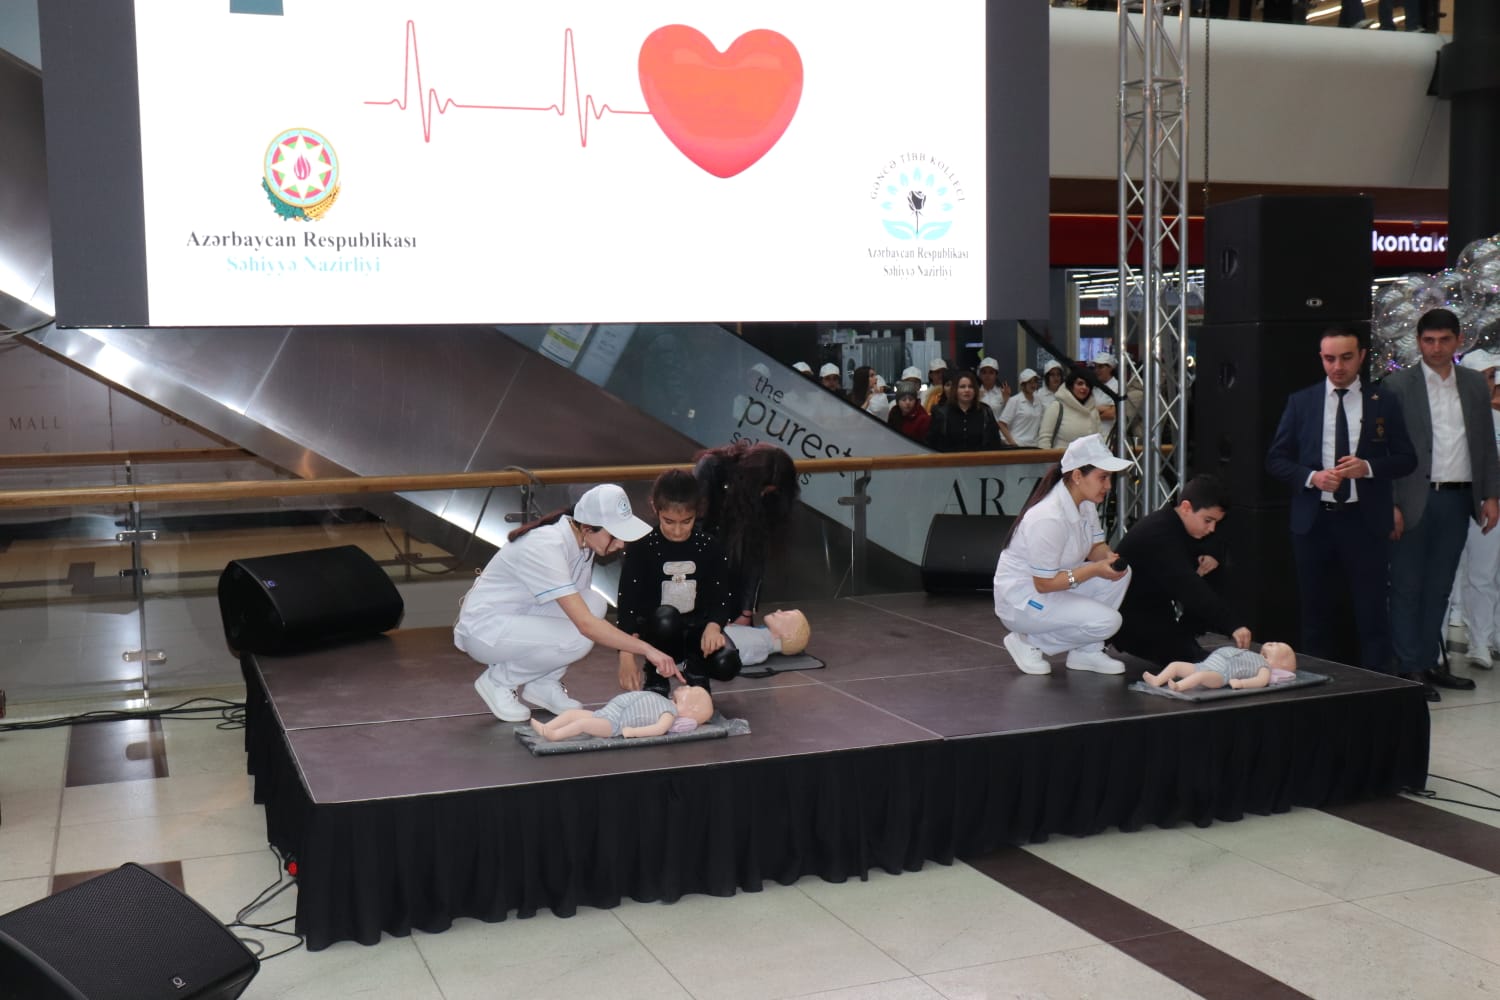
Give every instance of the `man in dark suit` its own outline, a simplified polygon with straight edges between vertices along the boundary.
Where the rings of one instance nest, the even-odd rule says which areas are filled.
[[[1400,673],[1440,686],[1464,690],[1475,688],[1474,681],[1435,666],[1443,644],[1442,631],[1448,599],[1471,518],[1488,534],[1500,518],[1500,468],[1490,411],[1490,387],[1481,373],[1454,365],[1453,357],[1461,341],[1459,321],[1449,309],[1433,309],[1421,317],[1416,330],[1422,361],[1391,376],[1385,383],[1398,400],[1416,447],[1417,461],[1415,472],[1395,484],[1395,544],[1392,555],[1392,642]]]
[[[1351,328],[1335,326],[1326,331],[1319,344],[1326,380],[1290,395],[1266,459],[1267,471],[1294,489],[1290,517],[1300,601],[1302,653],[1329,659],[1337,649],[1334,635],[1336,595],[1340,588],[1349,591],[1359,633],[1361,666],[1386,672],[1390,667],[1386,590],[1392,527],[1392,481],[1413,471],[1417,459],[1396,398],[1361,379],[1368,351],[1360,334]]]

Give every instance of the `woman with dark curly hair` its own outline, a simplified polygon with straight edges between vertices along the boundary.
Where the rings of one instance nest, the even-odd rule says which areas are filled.
[[[742,441],[698,453],[694,475],[704,502],[702,528],[722,541],[728,558],[731,610],[738,613],[732,624],[752,625],[763,577],[770,535],[792,514],[801,491],[794,463],[786,452],[771,444]]]

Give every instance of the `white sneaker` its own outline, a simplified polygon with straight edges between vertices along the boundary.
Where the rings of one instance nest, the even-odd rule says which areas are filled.
[[[1007,633],[1002,642],[1021,672],[1033,675],[1045,675],[1051,673],[1051,666],[1040,649],[1027,643],[1017,633]]]
[[[1110,656],[1101,649],[1090,651],[1075,649],[1068,653],[1066,663],[1067,669],[1093,672],[1101,674],[1117,675],[1125,673],[1125,666],[1123,662]]]
[[[557,680],[545,678],[530,682],[523,687],[521,693],[527,701],[551,712],[555,715],[559,715],[568,710],[581,708],[583,704],[569,696],[564,686]]]
[[[1469,665],[1488,670],[1494,668],[1488,644],[1471,644],[1470,650],[1464,655]]]
[[[481,674],[474,682],[474,688],[491,712],[500,720],[511,722],[522,722],[528,720],[531,714],[530,710],[518,700],[515,689],[502,687],[490,680],[487,674]]]

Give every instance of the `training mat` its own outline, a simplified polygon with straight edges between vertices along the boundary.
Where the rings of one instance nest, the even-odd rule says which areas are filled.
[[[792,655],[774,654],[762,663],[742,668],[738,676],[746,678],[761,678],[784,672],[823,669],[827,664],[816,657],[803,653]]]
[[[1215,689],[1196,688],[1186,692],[1177,692],[1164,687],[1155,687],[1141,680],[1129,685],[1130,690],[1181,700],[1198,702],[1253,695],[1321,684],[1329,682],[1329,676],[1310,671],[1298,670],[1293,680],[1278,683],[1274,683],[1262,688],[1234,689],[1227,686]]]
[[[518,725],[514,730],[517,739],[535,756],[584,751],[599,751],[671,743],[724,738],[729,736],[748,735],[751,730],[747,720],[726,717],[717,711],[708,722],[688,732],[649,737],[626,738],[622,737],[596,737],[583,735],[555,742],[548,742],[537,735],[528,724]]]

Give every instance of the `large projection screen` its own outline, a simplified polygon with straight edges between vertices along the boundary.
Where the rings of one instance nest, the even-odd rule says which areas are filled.
[[[569,0],[539,5],[479,0],[52,0],[40,6],[59,325],[164,327],[567,322],[826,321],[1026,317],[1046,315],[1046,8],[978,0],[765,0],[705,3],[676,0]]]

